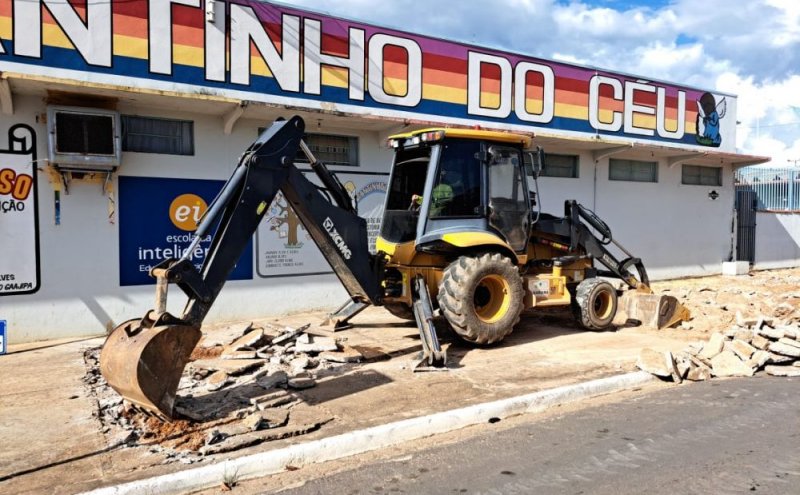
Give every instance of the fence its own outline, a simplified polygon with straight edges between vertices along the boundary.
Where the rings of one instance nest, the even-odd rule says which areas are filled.
[[[747,167],[737,171],[735,175],[735,186],[737,191],[754,191],[756,198],[756,209],[760,211],[800,211],[800,168],[773,168]]]

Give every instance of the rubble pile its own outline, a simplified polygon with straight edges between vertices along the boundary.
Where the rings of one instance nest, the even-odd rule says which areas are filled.
[[[675,355],[670,352],[661,352],[650,349],[643,349],[637,362],[637,367],[656,376],[679,383],[684,380],[701,381],[716,377],[744,377],[751,376],[760,371],[776,376],[800,377],[800,326],[794,316],[795,310],[791,305],[783,304],[775,308],[775,314],[784,318],[761,316],[747,319],[738,311],[736,315],[736,324],[724,333],[714,332],[708,340],[691,343],[687,348]]]
[[[364,358],[357,350],[333,338],[307,333],[309,324],[299,328],[267,326],[258,329],[251,324],[230,327],[207,335],[193,353],[181,379],[174,410],[176,421],[165,422],[127,403],[108,386],[99,372],[99,348],[87,350],[85,356],[87,371],[84,381],[97,401],[98,407],[96,414],[102,424],[103,431],[113,443],[124,443],[130,446],[148,446],[151,451],[166,454],[166,462],[178,461],[190,463],[202,460],[203,456],[226,452],[260,443],[304,434],[315,430],[333,419],[321,407],[306,405],[300,391],[316,386],[317,379],[346,372]]]

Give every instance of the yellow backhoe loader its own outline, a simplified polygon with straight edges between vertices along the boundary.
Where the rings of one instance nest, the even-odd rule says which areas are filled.
[[[537,207],[538,177],[545,156],[540,147],[532,153],[530,136],[482,130],[430,129],[390,137],[390,144],[395,151],[376,254],[369,253],[366,221],[357,215],[357,205],[336,177],[315,158],[303,141],[304,121],[299,117],[274,122],[244,153],[232,175],[199,223],[194,243],[213,233],[213,241],[201,271],[187,258],[164,260],[149,273],[157,280],[155,308],[142,317],[125,322],[110,333],[99,359],[103,376],[125,399],[165,418],[171,418],[178,382],[190,355],[201,336],[200,325],[276,194],[281,190],[351,297],[330,319],[340,328],[368,305],[383,306],[394,315],[418,322],[422,345],[418,366],[439,368],[447,363],[432,321],[437,309],[459,336],[476,344],[495,344],[512,332],[524,309],[570,306],[579,325],[590,330],[608,330],[621,308],[627,318],[661,328],[687,318],[689,313],[672,297],[652,294],[644,265],[617,242],[605,222],[575,201],[566,201],[563,217],[545,214]],[[166,311],[167,287],[175,283],[190,299],[179,318]],[[323,186],[312,184],[293,163],[299,150],[306,156]],[[612,244],[626,257],[620,260],[609,249]]]

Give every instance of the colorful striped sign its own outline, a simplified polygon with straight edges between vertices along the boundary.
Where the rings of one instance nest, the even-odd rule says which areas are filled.
[[[146,89],[174,91],[338,111],[354,114],[533,131],[544,134],[574,136],[604,136],[678,146],[735,150],[735,98],[672,84],[643,80],[637,77],[550,61],[368,25],[265,2],[242,0],[88,0],[0,0],[0,70]]]

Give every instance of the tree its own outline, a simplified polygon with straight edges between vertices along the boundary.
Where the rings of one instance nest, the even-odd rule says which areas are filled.
[[[269,219],[270,230],[278,232],[280,237],[287,236],[286,248],[299,248],[304,244],[298,240],[298,230],[303,226],[299,218],[290,206],[284,195],[280,192],[276,195],[269,212],[271,216]],[[286,233],[284,234],[280,228],[286,225]]]

